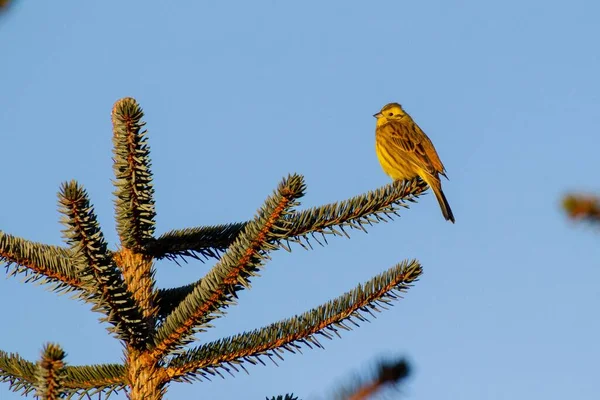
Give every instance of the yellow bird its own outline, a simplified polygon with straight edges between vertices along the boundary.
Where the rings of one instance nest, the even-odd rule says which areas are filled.
[[[430,139],[413,120],[409,114],[405,112],[399,103],[389,103],[373,116],[377,118],[376,127],[376,152],[380,163],[385,173],[395,180],[401,180],[412,179],[418,176],[431,187],[439,203],[444,218],[454,223],[455,221],[451,208],[443,192],[439,175],[446,177],[445,169]]]

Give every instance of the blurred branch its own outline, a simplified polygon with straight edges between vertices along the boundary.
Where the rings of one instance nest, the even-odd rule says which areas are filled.
[[[372,399],[376,395],[387,389],[397,390],[399,387],[410,374],[410,370],[408,362],[404,359],[398,358],[394,358],[389,360],[380,360],[375,364],[372,372],[365,377],[359,376],[354,376],[348,384],[338,388],[337,393],[334,397],[341,400],[363,400]]]
[[[8,9],[11,4],[11,1],[9,0],[0,0],[0,13],[4,12]]]
[[[281,395],[280,395],[276,397],[274,396],[269,399],[268,397],[267,400],[298,400],[298,397],[295,397],[292,392],[292,394],[286,394],[285,396]]]
[[[600,198],[594,195],[574,194],[569,194],[564,197],[563,202],[563,207],[569,218],[576,220],[586,220],[595,223],[600,223]]]

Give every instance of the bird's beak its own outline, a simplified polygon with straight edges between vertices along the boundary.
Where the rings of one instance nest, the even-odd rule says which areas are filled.
[[[375,114],[374,113],[373,117],[378,118],[382,117],[382,113],[380,112],[379,112]]]

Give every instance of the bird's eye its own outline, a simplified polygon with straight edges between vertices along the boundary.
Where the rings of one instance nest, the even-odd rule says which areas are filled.
[[[388,115],[389,116],[393,116],[394,115],[393,112],[389,112]]]

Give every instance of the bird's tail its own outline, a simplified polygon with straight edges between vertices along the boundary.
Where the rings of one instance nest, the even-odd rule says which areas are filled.
[[[443,192],[441,187],[441,183],[438,178],[431,181],[433,182],[427,182],[433,191],[437,199],[441,209],[443,215],[445,219],[454,223],[455,223],[454,215],[448,202]]]

